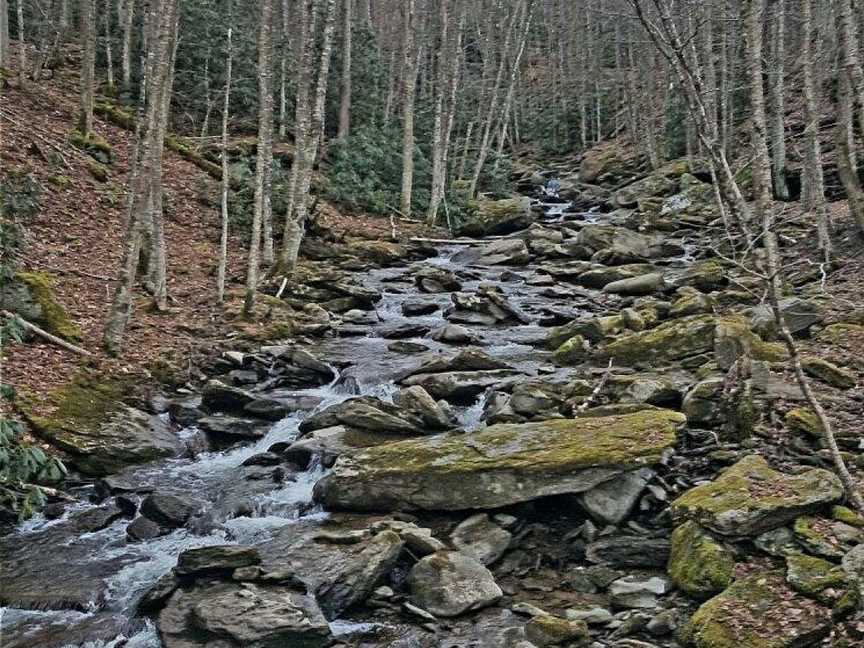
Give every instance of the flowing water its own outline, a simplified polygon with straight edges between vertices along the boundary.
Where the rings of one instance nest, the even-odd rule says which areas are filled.
[[[16,560],[33,561],[34,586],[52,592],[59,582],[92,593],[72,606],[61,594],[42,611],[0,607],[0,648],[29,648],[45,644],[95,648],[158,648],[161,644],[151,622],[135,617],[136,605],[143,594],[176,564],[177,556],[188,548],[217,544],[257,545],[268,540],[273,533],[295,523],[326,519],[327,514],[312,504],[312,488],[326,470],[319,464],[273,488],[251,493],[236,473],[244,461],[278,443],[297,439],[299,422],[310,413],[296,413],[274,424],[260,441],[222,451],[199,454],[195,458],[160,461],[126,471],[124,475],[140,490],[188,494],[207,504],[191,529],[180,529],[154,540],[136,543],[128,542],[124,531],[130,520],[124,517],[93,533],[77,533],[73,519],[98,506],[89,502],[92,487],[79,489],[80,502],[70,506],[59,520],[48,520],[37,516],[0,541],[0,551]],[[387,350],[392,341],[380,337],[385,328],[408,322],[435,328],[447,323],[442,312],[450,303],[450,294],[420,294],[406,266],[369,271],[362,284],[384,294],[358,336],[356,324],[350,337],[332,337],[313,344],[308,351],[340,371],[332,385],[297,392],[321,399],[317,412],[356,394],[390,398],[400,373],[417,365],[419,357]],[[584,307],[579,291],[565,301],[549,292],[549,286],[531,266],[512,269],[503,277],[504,268],[467,267],[452,260],[462,246],[443,248],[438,257],[422,262],[458,272],[465,292],[475,291],[483,282],[499,285],[509,303],[525,315],[528,323],[504,326],[472,326],[472,332],[481,336],[483,350],[531,375],[565,375],[549,363],[548,354],[533,344],[544,335],[539,321],[564,307],[571,318]],[[469,431],[481,426],[482,400],[457,411],[462,426]],[[400,308],[409,300],[437,303],[441,309],[430,315],[406,318]],[[566,224],[568,203],[551,203],[543,205],[545,222]],[[424,344],[434,352],[453,352],[453,348],[422,338],[405,340]],[[336,635],[359,630],[355,624],[335,620],[331,628]],[[237,499],[245,501],[241,517],[229,503]],[[580,220],[594,222],[599,214],[579,214]],[[181,431],[181,435],[196,435],[195,428]]]

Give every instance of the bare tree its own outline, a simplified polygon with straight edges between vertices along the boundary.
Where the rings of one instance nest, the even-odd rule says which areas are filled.
[[[122,9],[121,16],[123,23],[123,27],[121,57],[122,82],[124,91],[128,92],[131,87],[131,71],[132,67],[131,58],[131,41],[136,7],[135,0],[122,0]]]
[[[25,88],[27,81],[27,62],[25,42],[24,17],[23,4],[24,0],[16,0],[18,32],[19,70],[19,83],[20,87]]]
[[[414,172],[414,111],[416,91],[417,71],[415,37],[416,39],[416,15],[415,0],[405,0],[402,7],[403,15],[403,54],[402,87],[403,144],[402,151],[402,187],[400,205],[400,211],[405,217],[410,217],[411,212]]]
[[[155,272],[156,280],[163,284],[155,286],[154,300],[158,302],[163,298],[159,293],[164,287],[164,238],[160,240],[160,223],[153,224],[155,219],[161,220],[161,171],[165,132],[168,118],[179,22],[179,0],[150,0],[145,18],[146,48],[143,92],[140,100],[136,130],[136,145],[132,160],[129,184],[130,189],[123,244],[123,256],[110,312],[106,324],[103,339],[104,346],[111,355],[118,355],[122,348],[123,336],[132,311],[132,298],[138,264],[144,243],[144,234],[149,228],[151,241],[150,248],[161,254],[163,267]],[[151,267],[151,283],[155,274]]]
[[[828,213],[825,195],[822,155],[819,131],[820,117],[819,102],[817,96],[817,83],[814,69],[812,0],[800,0],[801,28],[801,55],[803,71],[803,92],[805,100],[805,127],[806,147],[805,166],[806,192],[807,200],[804,206],[816,215],[819,246],[825,262],[829,262],[832,254],[832,248],[828,225]]]
[[[106,72],[107,88],[109,94],[113,94],[115,90],[115,86],[114,65],[112,47],[112,26],[113,4],[112,0],[105,0],[104,7],[104,14],[103,18],[105,45]]]
[[[771,64],[769,90],[770,102],[770,146],[774,195],[780,200],[789,200],[790,194],[786,176],[787,157],[785,131],[785,43],[785,0],[774,0],[772,22],[771,20],[770,58]]]
[[[343,0],[343,30],[342,63],[341,92],[338,131],[338,139],[343,140],[348,137],[350,130],[352,82],[352,42],[353,0]]]
[[[10,61],[9,56],[9,11],[8,0],[0,0],[0,67],[8,67]]]
[[[222,128],[221,137],[221,168],[222,172],[221,189],[221,231],[219,253],[219,261],[217,275],[217,300],[220,304],[224,302],[225,283],[227,260],[228,230],[228,203],[230,183],[228,156],[228,132],[233,59],[232,34],[232,7],[229,1],[228,16],[229,26],[227,30],[226,77],[223,100]]]
[[[270,176],[272,172],[272,123],[273,107],[272,84],[272,64],[271,57],[273,0],[260,0],[260,8],[258,38],[258,97],[259,105],[254,207],[248,261],[245,298],[243,312],[246,317],[250,317],[253,311],[258,283],[260,257],[259,252],[263,223],[270,205]]]
[[[851,94],[858,106],[858,116],[859,126],[864,132],[864,75],[860,55],[856,17],[852,7],[852,0],[837,0],[836,6],[837,16],[838,46],[840,54],[840,62],[849,82]]]
[[[93,128],[93,115],[95,71],[96,30],[95,17],[95,0],[81,0],[80,5],[82,59],[81,64],[80,95],[80,103],[78,121],[78,130],[85,136],[89,135]]]

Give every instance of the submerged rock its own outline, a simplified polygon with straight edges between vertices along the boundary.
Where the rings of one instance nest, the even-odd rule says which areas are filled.
[[[470,557],[458,552],[441,551],[428,556],[416,563],[408,576],[408,580],[412,601],[421,608],[441,617],[454,617],[472,611],[481,609],[497,602],[504,595],[489,571],[480,563]]]
[[[454,510],[495,508],[550,495],[585,492],[619,475],[658,461],[662,453],[675,442],[677,428],[684,420],[683,415],[666,410],[651,410],[620,416],[495,425],[467,436],[444,434],[380,446],[337,461],[332,472],[315,485],[315,499],[329,508],[363,510],[411,509]]]
[[[827,470],[815,469],[796,475],[786,475],[772,469],[764,459],[757,455],[749,455],[724,472],[714,481],[691,489],[673,502],[671,508],[672,516],[679,520],[694,520],[711,530],[726,536],[754,536],[788,524],[800,515],[810,513],[840,500],[844,494],[838,477]]]

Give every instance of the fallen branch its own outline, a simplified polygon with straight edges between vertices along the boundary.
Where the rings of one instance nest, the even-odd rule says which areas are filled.
[[[89,357],[94,355],[85,349],[72,344],[58,337],[51,334],[34,324],[7,310],[4,310],[0,312],[5,317],[16,320],[23,328],[50,342],[75,353]]]
[[[606,370],[595,388],[586,400],[576,409],[575,413],[577,416],[586,410],[596,401],[603,389],[611,374],[613,363],[613,359],[610,359]]]

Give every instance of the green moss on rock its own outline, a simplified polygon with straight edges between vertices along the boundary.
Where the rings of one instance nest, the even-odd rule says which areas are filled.
[[[787,570],[787,581],[797,591],[805,595],[816,599],[825,604],[833,604],[845,591],[848,576],[841,568],[826,560],[799,553],[786,556]]]
[[[605,346],[604,355],[626,363],[636,363],[660,361],[672,361],[710,351],[713,347],[713,340],[716,323],[715,317],[708,315],[702,315],[683,318],[664,323],[651,330],[624,335]]]
[[[80,329],[69,317],[65,309],[57,300],[55,294],[55,280],[53,276],[44,272],[18,272],[14,278],[24,284],[28,290],[33,301],[39,308],[41,313],[34,322],[50,333],[71,341],[80,340],[82,334]]]
[[[671,549],[668,572],[674,583],[683,591],[692,596],[699,598],[706,598],[723,590],[731,584],[734,575],[735,561],[731,552],[713,538],[695,522],[689,521],[676,528],[671,537]]]
[[[683,415],[667,410],[646,410],[626,415],[495,425],[469,435],[443,434],[393,443],[340,459],[331,473],[315,486],[316,499],[331,508],[348,508],[356,510],[410,509],[457,510],[498,507],[556,494],[584,492],[624,472],[657,462],[664,451],[675,442],[677,428],[685,421]]]
[[[853,371],[838,366],[821,358],[811,356],[807,356],[801,359],[801,364],[804,371],[809,375],[827,384],[840,389],[851,389],[857,384],[857,376]]]
[[[795,408],[788,411],[784,417],[784,421],[788,429],[793,432],[806,435],[813,438],[821,439],[824,433],[824,429],[816,414],[812,410],[805,408]]]
[[[802,514],[810,513],[840,500],[843,492],[839,479],[828,470],[816,469],[797,475],[787,475],[774,470],[759,455],[749,455],[721,474],[716,480],[689,490],[672,503],[671,512],[675,520],[694,520],[711,530],[726,536],[754,536],[787,524]]]
[[[556,364],[563,366],[570,366],[578,364],[585,360],[589,352],[588,346],[586,340],[580,335],[575,335],[561,345],[553,354],[553,358]]]
[[[703,604],[691,619],[686,634],[689,643],[697,648],[791,648],[814,645],[831,630],[830,611],[790,589],[781,572],[759,572],[737,581],[725,591]]]
[[[838,505],[831,508],[831,515],[832,519],[836,520],[855,527],[864,528],[864,516],[849,508],[841,505]]]

